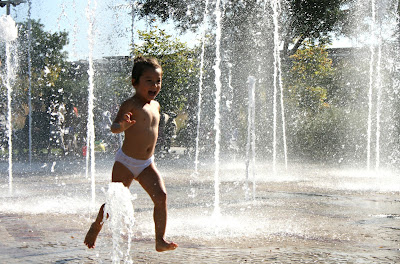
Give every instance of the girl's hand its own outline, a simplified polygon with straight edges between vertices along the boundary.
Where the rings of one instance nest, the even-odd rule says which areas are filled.
[[[129,124],[133,124],[132,125],[136,123],[136,120],[133,119],[133,114],[130,112],[126,113],[123,117],[123,120],[129,123]]]
[[[124,131],[137,122],[133,118],[133,114],[130,112],[129,112],[124,115],[123,114],[122,120],[118,122],[114,122],[111,126],[111,132],[114,133],[120,133]]]
[[[122,126],[123,130],[125,130],[131,126],[132,125],[136,123],[136,120],[133,119],[133,114],[130,112],[129,112],[127,113],[123,116],[123,121],[121,123],[121,128]]]

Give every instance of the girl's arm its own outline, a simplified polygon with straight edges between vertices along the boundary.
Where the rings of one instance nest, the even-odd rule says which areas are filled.
[[[111,126],[111,132],[114,133],[120,133],[124,131],[130,127],[132,125],[136,123],[136,120],[133,119],[133,115],[131,111],[129,111],[129,106],[128,102],[124,102],[121,106],[115,119],[112,125]]]

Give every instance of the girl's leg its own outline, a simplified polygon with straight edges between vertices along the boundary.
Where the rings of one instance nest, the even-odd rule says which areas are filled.
[[[178,247],[178,245],[172,242],[165,241],[165,234],[167,218],[167,198],[166,189],[163,180],[160,175],[153,162],[152,164],[148,167],[139,175],[137,179],[140,184],[149,195],[154,203],[154,209],[153,216],[155,224],[156,248],[157,251],[162,252],[160,251],[172,250]]]
[[[105,204],[103,204],[100,208],[99,212],[96,218],[95,222],[92,223],[90,228],[86,235],[84,242],[88,247],[89,248],[94,248],[95,246],[95,242],[100,231],[101,231],[103,223],[104,212],[104,208]],[[125,187],[130,188],[129,187],[133,180],[133,176],[131,172],[124,166],[120,163],[119,162],[115,162],[113,167],[112,174],[112,182],[121,182],[123,183]]]

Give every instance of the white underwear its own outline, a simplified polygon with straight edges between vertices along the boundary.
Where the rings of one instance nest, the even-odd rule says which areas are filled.
[[[137,178],[141,172],[151,164],[154,160],[154,156],[153,156],[146,160],[143,160],[135,159],[126,155],[127,154],[123,153],[122,149],[119,149],[116,154],[115,159],[115,161],[118,161],[131,171],[135,179],[136,178]]]

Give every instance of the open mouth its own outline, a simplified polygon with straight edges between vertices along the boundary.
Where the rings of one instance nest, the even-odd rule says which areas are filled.
[[[150,91],[147,93],[151,96],[156,96],[157,92],[156,94],[156,91]]]

